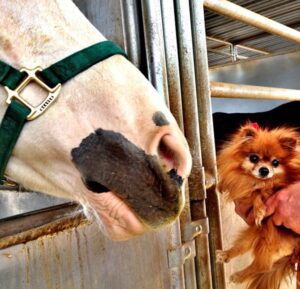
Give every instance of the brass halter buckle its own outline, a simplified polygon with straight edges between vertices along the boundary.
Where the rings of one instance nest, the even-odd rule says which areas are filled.
[[[17,100],[28,108],[29,108],[31,112],[27,117],[27,120],[32,120],[36,118],[46,111],[47,108],[55,101],[59,94],[61,89],[61,84],[57,84],[54,88],[51,88],[46,84],[37,76],[37,72],[42,72],[42,67],[37,67],[33,69],[22,68],[20,71],[22,72],[26,72],[27,74],[26,78],[22,81],[16,89],[12,90],[5,85],[5,89],[7,92],[8,96],[5,103],[10,104],[13,98]],[[48,96],[44,100],[44,101],[35,107],[22,98],[20,94],[25,87],[32,81],[36,83],[41,87],[48,92]]]

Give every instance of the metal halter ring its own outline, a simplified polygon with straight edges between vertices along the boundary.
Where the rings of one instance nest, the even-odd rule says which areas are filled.
[[[32,120],[36,118],[42,114],[55,100],[58,96],[60,92],[61,88],[61,84],[57,84],[54,88],[51,88],[46,84],[37,76],[37,72],[42,72],[42,67],[37,67],[33,69],[29,69],[23,68],[19,71],[28,73],[27,74],[26,78],[20,83],[16,89],[12,90],[6,86],[5,86],[8,96],[6,100],[6,104],[10,104],[13,99],[17,100],[25,106],[32,112],[27,116],[27,120]],[[44,100],[44,101],[35,107],[22,98],[20,94],[27,85],[32,81],[36,83],[41,87],[48,92],[48,96]]]

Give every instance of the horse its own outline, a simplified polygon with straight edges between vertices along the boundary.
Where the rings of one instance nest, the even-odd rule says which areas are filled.
[[[184,202],[184,186],[191,169],[191,157],[187,143],[174,118],[157,92],[139,70],[122,55],[113,55],[79,74],[63,85],[59,96],[43,115],[25,124],[6,167],[5,174],[11,179],[28,189],[72,200],[81,204],[87,216],[92,216],[97,220],[102,231],[112,240],[126,240],[150,230],[162,227],[174,221],[181,212]],[[58,1],[34,0],[30,1],[22,0],[11,1],[0,0],[0,60],[18,69],[22,67],[31,68],[39,66],[45,68],[58,61],[95,43],[106,41],[105,37],[88,21],[71,0]],[[45,91],[33,81],[22,90],[22,98],[34,105],[39,104]],[[0,119],[3,119],[7,106],[6,101],[6,91],[0,85]]]

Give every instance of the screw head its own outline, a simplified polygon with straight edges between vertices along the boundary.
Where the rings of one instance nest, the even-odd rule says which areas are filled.
[[[202,227],[199,225],[198,224],[195,228],[196,233],[197,232],[201,232],[202,231]]]
[[[184,250],[186,256],[189,256],[191,253],[192,252],[190,247],[185,248],[185,252]]]

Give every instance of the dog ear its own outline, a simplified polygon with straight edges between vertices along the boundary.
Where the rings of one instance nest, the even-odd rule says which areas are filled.
[[[279,139],[279,141],[281,145],[284,149],[291,150],[295,150],[297,145],[297,138],[293,137],[283,137]]]
[[[251,139],[255,137],[257,133],[257,129],[254,127],[250,125],[246,125],[246,126],[241,127],[239,134],[240,137],[243,138],[248,139],[246,140]]]

